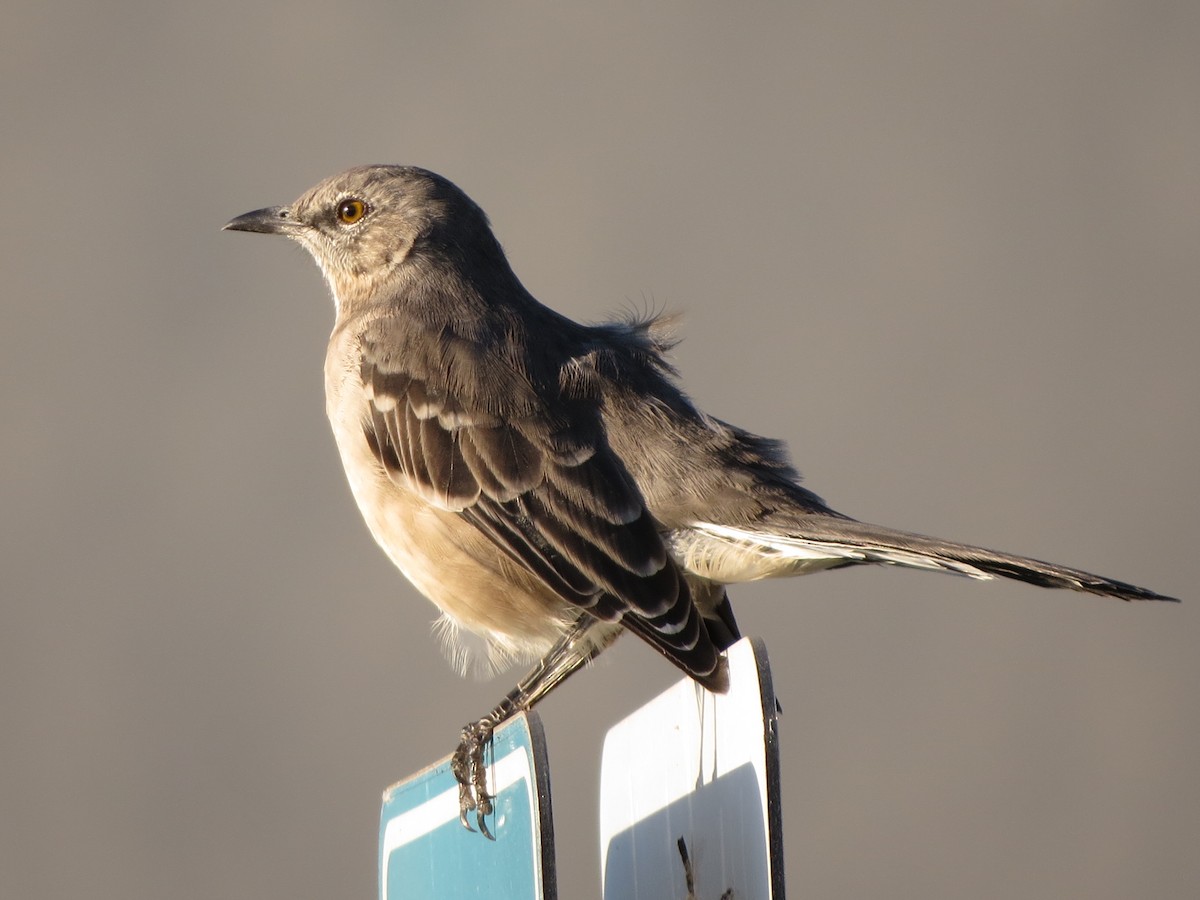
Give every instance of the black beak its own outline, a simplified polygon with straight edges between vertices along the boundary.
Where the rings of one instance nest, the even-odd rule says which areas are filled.
[[[294,230],[296,226],[295,220],[290,217],[290,210],[286,207],[279,206],[260,209],[238,216],[223,226],[223,230],[228,230],[274,234],[286,234]]]

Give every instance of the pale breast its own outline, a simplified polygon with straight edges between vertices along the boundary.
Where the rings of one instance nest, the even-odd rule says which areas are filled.
[[[542,655],[567,626],[573,615],[566,603],[506,555],[472,525],[454,512],[437,507],[399,478],[392,479],[371,450],[364,432],[363,394],[357,369],[339,368],[338,359],[356,359],[353,354],[335,353],[332,344],[326,366],[327,411],[350,486],[372,536],[407,579],[457,626],[479,635],[496,646],[494,656],[506,658],[531,658]]]

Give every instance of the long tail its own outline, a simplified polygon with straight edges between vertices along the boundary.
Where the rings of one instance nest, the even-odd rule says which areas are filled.
[[[888,564],[921,569],[947,571],[978,579],[1000,576],[1048,588],[1065,588],[1129,600],[1179,601],[1145,588],[1057,564],[878,526],[846,518],[816,514],[795,517],[782,529],[759,530],[754,526],[734,527],[701,522],[670,535],[672,551],[685,569],[717,582],[728,583],[801,574],[821,569],[858,564]]]

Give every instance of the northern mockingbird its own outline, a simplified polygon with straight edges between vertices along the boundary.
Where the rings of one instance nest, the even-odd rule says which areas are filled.
[[[460,635],[481,637],[492,665],[541,659],[492,712],[464,729],[454,759],[464,825],[472,808],[482,831],[491,808],[482,761],[483,748],[498,722],[534,704],[628,629],[709,690],[724,690],[728,679],[721,651],[739,636],[725,588],[730,584],[862,564],[886,564],[957,573],[979,579],[1002,576],[1049,588],[1068,588],[1129,600],[1172,599],[1143,588],[1058,565],[859,522],[833,510],[801,484],[781,445],[704,414],[683,394],[665,357],[672,339],[658,318],[581,325],[538,303],[515,276],[482,210],[449,180],[418,167],[372,166],[353,169],[318,184],[290,205],[255,210],[230,221],[225,229],[287,235],[311,252],[331,288],[337,317],[325,361],[327,411],[351,488],[372,535],[403,574],[440,609],[443,634],[459,662]]]

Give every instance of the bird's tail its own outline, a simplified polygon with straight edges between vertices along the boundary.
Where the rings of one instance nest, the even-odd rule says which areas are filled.
[[[756,525],[736,527],[700,522],[669,536],[673,552],[685,569],[717,582],[729,583],[801,574],[821,569],[860,564],[888,564],[920,569],[947,571],[978,579],[1001,576],[1048,588],[1065,588],[1129,600],[1178,601],[1145,588],[1057,564],[828,515],[809,514],[764,530]]]

